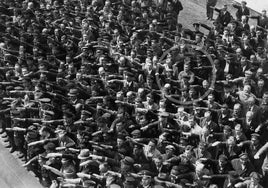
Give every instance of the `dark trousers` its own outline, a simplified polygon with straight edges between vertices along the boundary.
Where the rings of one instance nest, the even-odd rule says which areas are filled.
[[[207,11],[207,17],[211,19],[213,19],[213,17],[214,9],[210,7],[212,5],[208,4],[207,5],[206,9]]]

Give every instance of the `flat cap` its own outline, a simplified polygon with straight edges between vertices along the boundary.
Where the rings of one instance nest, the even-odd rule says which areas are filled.
[[[168,145],[164,148],[167,150],[173,150],[174,152],[175,148],[173,145]]]
[[[129,165],[130,166],[134,164],[134,162],[135,162],[133,158],[126,156],[123,160],[122,158],[122,162],[126,165]]]
[[[136,136],[141,135],[141,131],[138,129],[136,129],[132,131],[131,134],[132,136]]]
[[[240,159],[248,159],[248,154],[246,153],[241,153],[239,156]]]

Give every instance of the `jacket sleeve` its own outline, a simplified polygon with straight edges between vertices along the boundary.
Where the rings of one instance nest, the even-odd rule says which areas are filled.
[[[257,155],[261,155],[265,152],[267,152],[268,148],[268,141],[265,145],[260,148],[256,154]]]

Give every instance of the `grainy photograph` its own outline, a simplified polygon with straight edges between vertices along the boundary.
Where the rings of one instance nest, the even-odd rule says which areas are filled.
[[[0,0],[0,188],[268,188],[268,0],[69,0]]]

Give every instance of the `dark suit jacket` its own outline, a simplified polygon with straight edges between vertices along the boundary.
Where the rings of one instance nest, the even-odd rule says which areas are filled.
[[[217,18],[217,21],[224,27],[226,27],[230,22],[232,18],[231,14],[229,13],[231,12],[226,11],[225,15],[224,12],[221,10]]]
[[[239,148],[239,147],[235,145],[234,147],[233,145],[232,152],[229,152],[228,149],[228,145],[225,143],[221,143],[218,147],[217,156],[220,156],[218,155],[223,154],[227,156],[229,160],[231,160],[237,158],[238,158],[238,157],[241,152],[241,148]]]
[[[216,132],[220,132],[220,128],[216,123],[212,121],[208,124],[207,125],[206,118],[202,118],[204,119],[201,119],[200,124],[201,127],[207,126],[208,130],[212,133]]]
[[[240,77],[244,77],[245,75],[245,71],[249,70],[250,68],[251,67],[247,64],[244,70],[243,68],[240,64],[237,68],[236,73],[237,75],[235,76]]]
[[[231,122],[229,122],[229,118],[231,118],[231,114],[229,111],[225,117],[222,116],[222,112],[220,111],[218,111],[217,116],[217,123],[220,125],[224,125],[222,126],[227,125]]]
[[[249,16],[250,15],[250,11],[249,8],[245,7],[244,11],[241,6],[237,5],[233,5],[233,7],[237,9],[236,16],[238,21],[241,21],[241,17],[244,15]]]
[[[251,173],[255,171],[255,169],[253,165],[249,162],[246,166],[245,169],[242,169],[242,164],[239,158],[235,159],[234,158],[231,162],[233,167],[237,173],[238,173],[240,177],[249,177]]]
[[[254,109],[251,110],[253,113],[253,117],[252,121],[253,121],[258,124],[259,122],[260,124],[260,115],[259,111],[260,113],[260,108],[256,105],[255,104],[252,108]],[[245,114],[250,110],[249,108],[249,106],[245,106],[245,112],[244,110]]]

